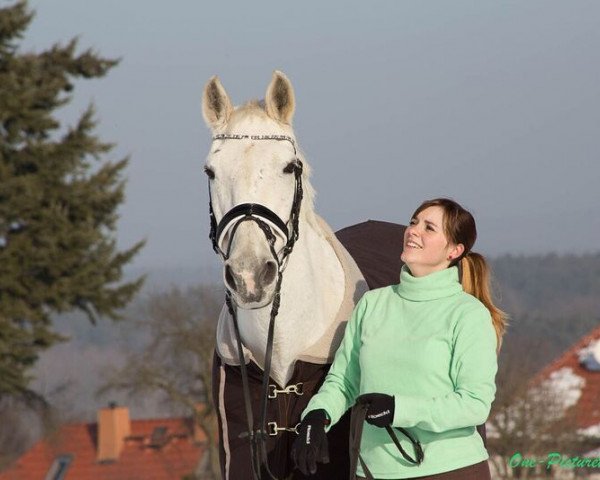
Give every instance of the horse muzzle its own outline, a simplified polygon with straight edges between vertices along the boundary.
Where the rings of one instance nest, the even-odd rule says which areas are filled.
[[[237,262],[234,260],[230,260],[225,263],[224,270],[224,281],[227,288],[232,294],[237,305],[241,308],[250,309],[261,308],[271,303],[275,291],[278,269],[276,262],[272,259],[258,261],[254,265],[250,265],[246,262]]]

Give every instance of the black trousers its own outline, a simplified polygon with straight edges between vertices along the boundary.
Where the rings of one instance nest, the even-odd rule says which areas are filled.
[[[414,477],[409,480],[491,480],[491,476],[487,460],[476,464],[451,471],[438,474],[418,477]],[[365,480],[365,478],[356,476],[357,480]]]

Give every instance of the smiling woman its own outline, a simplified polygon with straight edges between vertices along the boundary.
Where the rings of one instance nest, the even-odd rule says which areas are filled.
[[[460,257],[465,248],[463,244],[455,244],[449,241],[443,228],[444,212],[443,208],[437,205],[433,205],[416,212],[405,232],[404,243],[404,248],[401,258],[409,267],[413,276],[422,276],[446,268],[453,259]]]
[[[298,437],[293,446],[292,455],[305,475],[317,470],[317,462],[328,461],[326,432],[338,421],[346,410],[356,404],[367,422],[360,436],[360,424],[354,433],[360,444],[357,478],[376,479],[397,479],[401,478],[489,480],[488,453],[475,427],[487,419],[495,393],[496,356],[505,328],[505,315],[490,301],[489,270],[483,257],[471,251],[476,238],[475,221],[470,213],[452,200],[441,198],[422,203],[413,215],[404,235],[403,265],[399,284],[369,291],[359,301],[346,328],[343,339],[324,383],[303,412]],[[398,443],[392,426],[404,435]]]

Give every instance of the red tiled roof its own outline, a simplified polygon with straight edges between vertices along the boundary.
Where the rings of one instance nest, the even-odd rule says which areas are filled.
[[[97,449],[97,423],[68,424],[60,427],[58,431],[45,439],[39,441],[9,468],[0,474],[0,480],[43,480],[57,457],[63,454],[70,454],[74,456],[65,476],[66,480],[147,480],[179,480],[185,475],[193,472],[205,448],[205,443],[195,444],[191,428],[185,418],[171,418],[167,419],[137,420],[131,421],[131,434],[127,439],[117,462],[99,464],[96,459]],[[168,442],[160,448],[149,446],[151,435],[155,427],[167,427]]]
[[[563,368],[571,368],[574,374],[584,379],[586,384],[582,387],[581,395],[575,406],[575,417],[578,427],[583,428],[600,424],[600,372],[590,371],[580,364],[579,351],[592,343],[600,340],[600,328],[599,326],[574,345],[561,356],[544,368],[534,379],[534,383],[548,378],[550,374]]]

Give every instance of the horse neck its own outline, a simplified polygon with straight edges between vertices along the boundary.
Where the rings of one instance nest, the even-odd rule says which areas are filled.
[[[328,226],[311,211],[301,217],[299,222],[300,234],[283,274],[280,310],[275,322],[271,376],[282,386],[286,384],[292,374],[294,364],[299,355],[321,338],[335,320],[344,296],[345,286],[344,269],[332,245],[336,240]],[[264,308],[255,310],[244,310],[239,312],[241,334],[244,342],[260,365],[264,366],[264,355],[271,309],[270,305]]]

